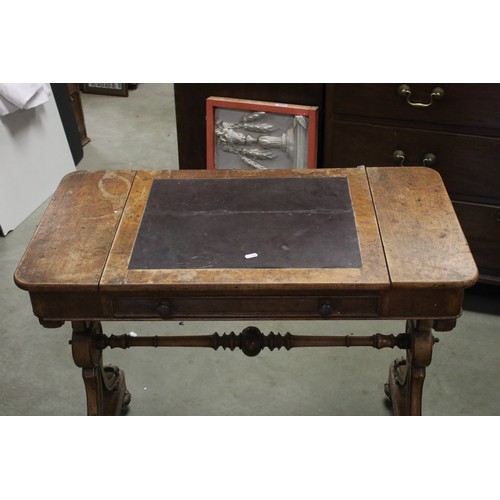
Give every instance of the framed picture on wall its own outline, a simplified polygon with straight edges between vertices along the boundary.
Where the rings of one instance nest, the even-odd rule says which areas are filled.
[[[236,169],[240,170],[253,169],[259,170],[316,168],[317,146],[318,107],[218,97],[208,97],[206,104],[207,169]]]
[[[87,93],[105,95],[112,95],[117,96],[128,97],[128,83],[81,83],[82,92]]]

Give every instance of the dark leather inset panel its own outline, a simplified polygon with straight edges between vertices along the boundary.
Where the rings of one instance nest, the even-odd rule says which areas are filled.
[[[347,178],[280,178],[272,179],[247,178],[243,179],[160,179],[153,182],[128,269],[193,269],[216,268],[349,268],[362,266],[358,238]]]

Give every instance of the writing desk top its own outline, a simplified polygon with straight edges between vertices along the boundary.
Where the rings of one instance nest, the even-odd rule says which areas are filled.
[[[81,171],[70,174],[61,181],[15,274],[17,286],[30,291],[133,292],[160,291],[179,293],[241,293],[311,293],[328,290],[383,290],[391,288],[466,288],[477,280],[477,270],[439,174],[424,167],[389,168],[359,168],[276,171],[197,170]]]

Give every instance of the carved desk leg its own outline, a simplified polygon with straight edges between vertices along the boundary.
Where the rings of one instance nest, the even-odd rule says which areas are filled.
[[[426,371],[426,367],[430,365],[432,357],[432,347],[436,340],[432,334],[432,320],[408,320],[406,332],[410,334],[410,346],[407,350],[406,359],[400,359],[395,361],[390,369],[388,382],[385,388],[387,395],[392,402],[394,415],[421,415],[422,409],[422,392]]]
[[[130,393],[126,390],[124,372],[115,366],[103,366],[102,357],[102,350],[97,348],[96,343],[98,336],[103,334],[100,322],[92,321],[77,321],[72,323],[73,328],[72,343],[73,358],[76,365],[82,368],[82,374],[86,391],[88,415],[118,415],[122,407],[128,405],[130,401]]]

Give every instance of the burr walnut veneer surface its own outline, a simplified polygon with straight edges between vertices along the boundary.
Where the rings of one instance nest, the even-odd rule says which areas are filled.
[[[179,298],[173,317],[211,317],[239,317],[244,308],[221,300],[225,297],[256,299],[248,314],[258,314],[263,306],[268,318],[273,314],[258,297],[302,297],[307,300],[336,295],[341,303],[350,302],[350,316],[407,317],[456,317],[460,312],[463,289],[476,281],[477,270],[439,174],[427,168],[357,168],[252,172],[229,170],[79,171],[63,178],[15,274],[17,285],[31,292],[34,311],[41,319],[112,318],[123,316],[127,298],[162,298]],[[296,308],[296,302],[281,301],[281,317],[317,317],[317,307]],[[207,296],[214,297],[212,304],[196,310],[186,297],[198,297],[200,301]],[[155,316],[157,312],[141,309],[143,317]],[[351,296],[359,298],[360,309],[351,301]],[[258,257],[244,258],[257,252]]]

